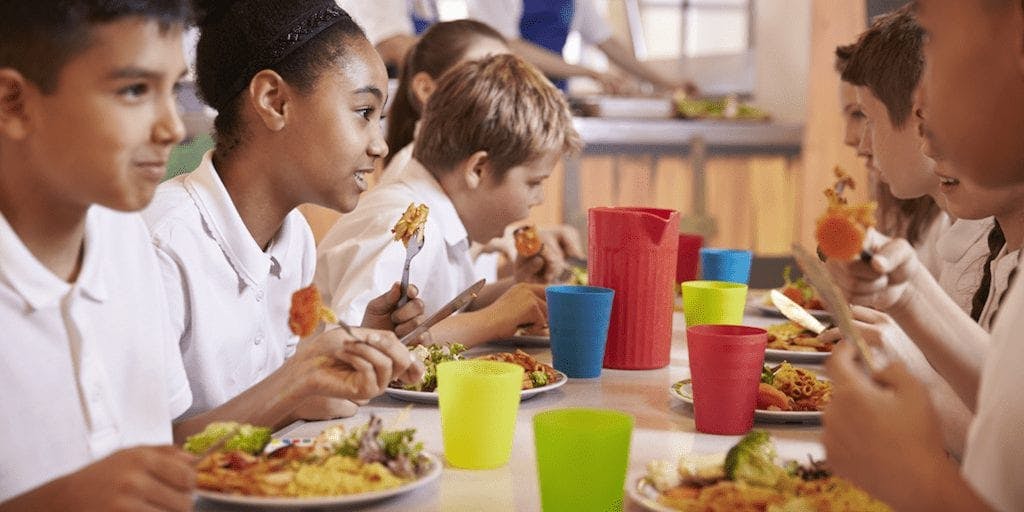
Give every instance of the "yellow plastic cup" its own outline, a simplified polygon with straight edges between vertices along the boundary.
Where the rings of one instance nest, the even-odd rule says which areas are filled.
[[[466,469],[491,469],[503,466],[509,461],[524,372],[521,366],[503,362],[472,360],[461,360],[442,363],[437,366],[437,387],[445,457],[451,466]]]
[[[716,324],[731,325],[741,325],[743,321],[743,315],[748,288],[746,284],[720,281],[688,281],[681,284],[685,319],[687,327],[698,325]]]

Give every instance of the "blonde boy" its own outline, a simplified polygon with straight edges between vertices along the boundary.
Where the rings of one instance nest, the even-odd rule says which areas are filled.
[[[580,142],[563,96],[532,66],[512,55],[501,55],[462,64],[443,75],[425,108],[413,157],[405,173],[385,181],[362,198],[358,207],[339,221],[319,245],[316,282],[345,321],[358,318],[370,299],[384,292],[402,272],[405,250],[402,244],[392,241],[390,229],[410,203],[425,203],[430,209],[423,248],[412,264],[411,282],[419,285],[428,315],[478,279],[469,253],[470,242],[484,243],[502,235],[507,224],[527,218],[529,208],[542,202],[542,185],[556,163],[568,152],[578,150]],[[515,276],[488,285],[469,312],[451,318],[431,330],[436,339],[473,345],[515,334],[518,326],[547,323],[542,286],[525,284],[538,281],[545,259],[536,257],[517,260]]]

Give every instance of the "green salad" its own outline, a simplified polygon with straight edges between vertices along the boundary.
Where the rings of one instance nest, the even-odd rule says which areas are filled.
[[[462,353],[469,349],[458,342],[450,345],[418,345],[410,350],[425,366],[425,373],[420,382],[410,385],[392,384],[392,386],[401,388],[406,390],[432,392],[436,390],[437,384],[437,365],[444,362],[464,359]]]

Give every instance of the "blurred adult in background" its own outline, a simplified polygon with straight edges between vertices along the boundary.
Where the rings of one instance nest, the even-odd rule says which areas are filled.
[[[404,57],[409,50],[416,42],[419,34],[438,21],[438,12],[435,0],[337,0],[338,5],[347,11],[364,30],[368,38],[375,47],[388,68],[390,77],[398,76]]]
[[[469,17],[491,25],[507,39],[513,51],[540,68],[545,74],[556,79],[556,85],[565,90],[565,79],[573,77],[588,77],[600,83],[606,92],[616,93],[633,92],[638,90],[634,79],[649,83],[657,90],[663,92],[682,90],[692,95],[697,92],[696,86],[688,80],[681,80],[648,63],[639,61],[628,46],[615,37],[610,26],[597,9],[593,0],[467,0]],[[616,65],[629,75],[629,79],[566,62],[562,56],[569,32],[578,31],[584,43],[597,47]]]

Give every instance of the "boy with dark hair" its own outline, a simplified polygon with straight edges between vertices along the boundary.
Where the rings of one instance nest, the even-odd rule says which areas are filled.
[[[898,362],[870,376],[864,374],[853,347],[840,343],[827,362],[834,385],[833,399],[825,414],[823,439],[831,467],[897,509],[908,511],[1012,511],[1024,509],[1024,437],[1024,403],[1020,391],[1020,368],[1024,366],[1024,346],[1020,339],[1024,326],[1024,280],[1018,280],[1008,291],[989,340],[968,343],[970,334],[955,326],[922,294],[911,294],[899,301],[898,311],[945,331],[944,343],[924,350],[937,370],[974,411],[962,467],[943,454],[937,413],[925,398],[929,390]],[[931,152],[951,163],[945,178],[953,188],[965,182],[991,190],[1024,186],[1024,148],[1018,139],[1024,128],[1024,5],[1017,0],[916,0],[916,14],[929,40],[924,49],[926,64],[920,97],[922,129]],[[911,276],[912,258],[906,244],[897,240],[880,248],[869,267],[857,268],[864,281],[860,292],[882,296],[903,287]],[[893,447],[899,447],[899,456],[893,456]]]
[[[165,299],[147,229],[135,212],[147,204],[164,174],[168,154],[185,132],[176,110],[176,87],[185,71],[181,36],[189,11],[184,0],[138,1],[71,0],[60,2],[3,2],[0,6],[0,319],[5,339],[0,345],[0,387],[6,390],[0,424],[0,436],[11,441],[0,452],[0,510],[186,510],[191,507],[192,457],[171,446],[171,419],[189,406],[190,395],[179,353],[166,334]]]

